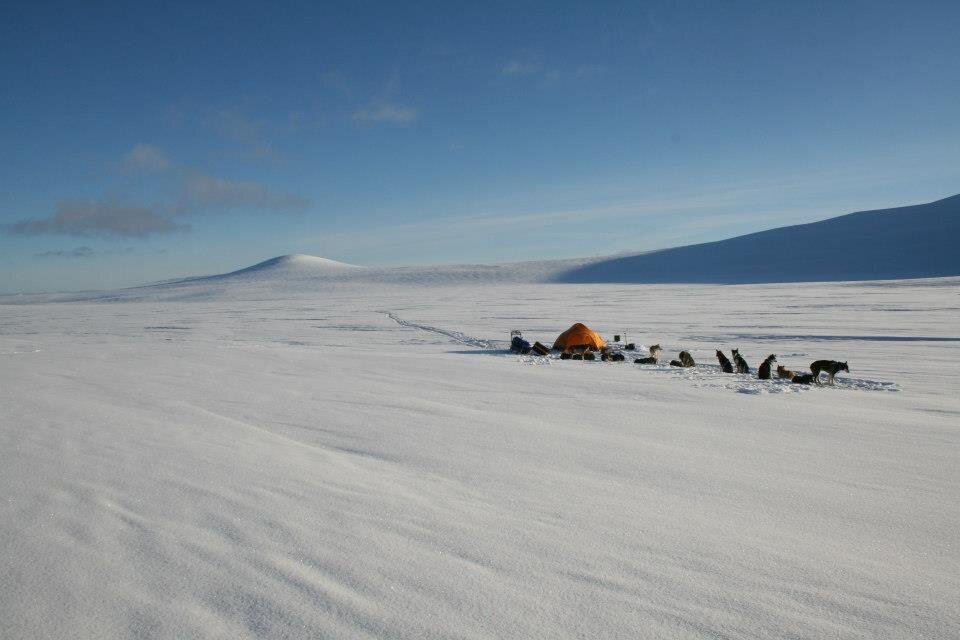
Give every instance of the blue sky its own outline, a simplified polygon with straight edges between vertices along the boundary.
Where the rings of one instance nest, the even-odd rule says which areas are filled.
[[[4,4],[0,17],[0,292],[114,287],[179,276],[227,271],[283,253],[309,253],[365,265],[516,261],[638,251],[708,240],[860,210],[929,201],[960,193],[960,2],[818,2],[476,3],[206,3]]]

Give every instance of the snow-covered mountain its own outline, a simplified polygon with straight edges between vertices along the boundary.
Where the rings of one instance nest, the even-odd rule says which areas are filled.
[[[357,275],[362,267],[322,257],[303,254],[290,254],[275,257],[228,273],[192,277],[159,283],[151,286],[179,286],[204,283],[219,283],[267,281],[271,282],[292,280],[296,281],[320,279],[339,279],[345,276]]]
[[[747,283],[907,279],[960,275],[960,194],[939,201],[918,205],[853,213],[813,223],[778,228],[718,241],[605,259],[571,269],[557,276],[555,281],[574,283]]]
[[[208,282],[268,281],[275,283],[285,281],[301,282],[305,280],[329,283],[340,282],[403,284],[420,284],[424,285],[465,282],[542,282],[551,280],[561,273],[590,263],[597,259],[533,261],[501,264],[468,264],[388,267],[362,267],[311,255],[296,254],[276,257],[248,267],[224,274],[179,280],[177,284]]]
[[[299,276],[312,274],[316,275],[339,274],[359,268],[358,266],[321,257],[303,254],[290,254],[276,257],[227,274],[221,277],[238,277],[243,276],[258,277],[266,275],[276,275],[285,276],[294,275]]]
[[[226,273],[186,278],[115,290],[54,294],[20,294],[0,297],[0,305],[40,301],[165,301],[208,300],[229,298],[252,299],[276,298],[296,294],[305,294],[331,288],[359,288],[381,285],[437,286],[468,284],[544,283],[552,281],[560,274],[590,263],[595,259],[550,260],[491,265],[476,264],[390,267],[362,267],[316,256],[295,254],[275,257],[245,268]]]

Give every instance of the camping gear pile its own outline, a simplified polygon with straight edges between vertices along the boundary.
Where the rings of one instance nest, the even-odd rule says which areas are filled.
[[[524,354],[535,353],[539,355],[546,355],[550,352],[547,347],[539,342],[536,342],[532,345],[527,341],[523,339],[520,331],[516,330],[511,332],[511,341],[510,350],[515,353]]]

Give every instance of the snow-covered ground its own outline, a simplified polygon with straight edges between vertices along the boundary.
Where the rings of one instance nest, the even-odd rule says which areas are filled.
[[[823,638],[951,638],[960,632],[960,280],[734,286],[538,284],[470,273],[377,277],[369,270],[297,259],[236,275],[84,296],[0,297],[0,635],[4,638],[517,638],[760,637]],[[660,343],[668,360],[687,348],[700,365],[693,370],[512,355],[504,350],[510,328],[547,343],[575,320],[642,345]],[[754,368],[769,352],[793,370],[822,357],[850,361],[835,387],[814,388],[720,373],[712,352],[739,347]]]

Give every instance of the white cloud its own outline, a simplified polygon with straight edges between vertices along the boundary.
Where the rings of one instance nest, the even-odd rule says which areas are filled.
[[[155,173],[165,172],[161,180],[170,186],[167,203],[151,204],[125,201],[77,199],[58,202],[53,213],[43,217],[24,219],[0,226],[0,231],[10,235],[64,235],[84,237],[145,237],[188,230],[189,226],[175,220],[179,216],[249,211],[264,213],[302,212],[309,204],[308,200],[297,195],[273,191],[256,182],[228,180],[211,176],[191,167],[173,164],[159,147],[138,143],[124,156],[123,164],[128,167]],[[84,252],[48,252],[43,256],[87,257]]]
[[[275,163],[283,161],[283,154],[272,145],[271,137],[291,132],[291,119],[272,120],[254,117],[238,108],[222,106],[197,109],[198,108],[176,107],[167,110],[167,120],[170,127],[177,128],[187,128],[200,135],[213,135],[228,147],[214,151],[217,155],[249,161]],[[300,114],[293,120],[302,119],[306,116]]]
[[[163,151],[159,148],[153,145],[140,143],[134,146],[126,155],[124,159],[124,165],[130,168],[147,171],[164,171],[170,167],[170,163]]]
[[[530,76],[535,79],[550,83],[562,81],[575,81],[585,79],[606,73],[609,69],[600,65],[583,64],[570,68],[557,68],[549,66],[538,60],[526,58],[511,59],[501,67],[500,72],[501,76]]]
[[[87,246],[81,246],[70,250],[53,250],[34,254],[35,257],[42,258],[56,257],[77,258],[86,258],[94,255],[94,250]]]
[[[56,235],[122,237],[144,237],[187,229],[187,226],[174,222],[159,208],[151,205],[134,204],[103,201],[72,200],[59,203],[54,213],[45,218],[21,220],[3,227],[6,232],[13,235]]]
[[[476,246],[488,253],[496,248],[516,250],[509,258],[540,256],[570,257],[621,252],[631,253],[724,238],[753,230],[812,221],[854,210],[856,203],[834,201],[829,207],[805,202],[794,207],[783,207],[782,202],[796,200],[797,193],[805,193],[826,175],[794,176],[787,180],[761,181],[707,186],[697,191],[678,190],[653,197],[637,193],[634,185],[576,185],[562,198],[579,200],[585,191],[593,195],[581,206],[525,210],[523,205],[510,205],[498,211],[473,215],[434,218],[367,228],[346,229],[297,239],[321,252],[333,252],[347,245],[356,254],[388,254],[401,246],[406,255],[421,254],[428,261],[457,252],[468,254]],[[584,235],[586,251],[579,252],[573,239]],[[593,229],[588,234],[580,231],[586,223]],[[878,202],[870,205],[879,208],[890,204]]]
[[[522,75],[530,75],[538,73],[543,69],[540,63],[531,61],[509,60],[501,69],[501,75],[509,76]]]
[[[115,249],[102,250],[95,250],[88,246],[81,246],[73,249],[65,250],[53,250],[33,254],[38,258],[90,258],[96,256],[104,256],[128,254],[134,251],[133,247],[127,247]]]
[[[386,103],[361,109],[354,112],[352,116],[354,120],[370,123],[383,123],[404,124],[412,122],[419,118],[419,111],[415,108]]]
[[[259,183],[227,180],[213,177],[199,173],[191,173],[184,181],[175,210],[181,214],[212,212],[227,210],[257,210],[275,212],[292,212],[301,211],[308,206],[308,201],[299,196],[271,191]]]
[[[607,72],[607,67],[600,65],[580,65],[571,72],[570,77],[576,79],[584,78],[603,74]]]

